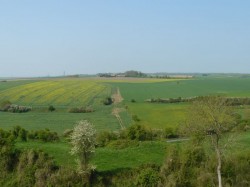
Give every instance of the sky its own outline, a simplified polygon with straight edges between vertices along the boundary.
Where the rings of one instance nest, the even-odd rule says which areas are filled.
[[[197,72],[250,73],[250,0],[244,0],[164,0],[75,0],[0,0],[0,77],[35,76],[55,76],[65,74],[93,74],[101,72],[122,72],[128,70],[136,70],[144,72]]]

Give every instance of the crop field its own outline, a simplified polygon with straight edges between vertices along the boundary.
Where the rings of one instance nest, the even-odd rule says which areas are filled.
[[[119,130],[120,126],[117,120],[111,113],[111,107],[101,107],[103,108],[98,108],[96,112],[90,113],[78,113],[58,112],[41,112],[31,111],[33,112],[18,114],[20,113],[0,113],[0,117],[1,119],[0,124],[0,128],[7,129],[13,129],[11,128],[18,125],[28,130],[36,130],[43,129],[47,128],[60,134],[61,134],[67,129],[72,129],[77,121],[84,120],[89,120],[95,127],[97,131],[106,130]]]
[[[129,102],[131,99],[135,99],[138,102],[143,102],[147,99],[154,98],[167,98],[188,97],[192,97],[196,96],[209,95],[213,94],[237,97],[250,97],[250,78],[230,77],[222,78],[200,78],[189,80],[175,80],[167,82],[143,83],[138,83],[134,84],[128,83],[113,83],[115,82],[110,83],[115,87],[119,87],[119,88],[124,99]]]
[[[9,81],[4,80],[0,81],[0,91],[6,90],[7,89],[14,88],[14,87],[23,85],[36,82],[38,80],[13,80]]]
[[[93,81],[77,80],[63,79],[59,80],[49,80],[39,81],[32,83],[22,84],[22,81],[20,81],[21,85],[13,87],[0,91],[0,102],[5,100],[9,100],[13,103],[21,105],[40,106],[46,106],[50,105],[61,106],[78,106],[85,105],[89,104],[92,100],[100,94],[110,94],[110,89],[107,85]],[[10,84],[8,82],[4,84]]]
[[[66,129],[72,129],[77,121],[86,119],[93,123],[97,132],[108,130],[116,131],[122,128],[116,117],[112,113],[115,108],[121,109],[120,116],[125,127],[127,127],[134,123],[138,123],[156,129],[163,129],[169,127],[175,129],[185,120],[189,105],[186,103],[172,104],[146,103],[145,100],[152,98],[166,98],[189,97],[202,95],[217,94],[235,97],[250,97],[250,78],[230,77],[212,77],[210,78],[201,78],[181,80],[172,79],[168,80],[160,79],[126,79],[128,78],[114,79],[87,78],[36,80],[28,80],[0,82],[0,101],[10,100],[13,103],[21,105],[29,105],[33,107],[32,111],[25,113],[18,113],[0,112],[0,128],[9,129],[19,125],[28,130],[37,130],[47,128],[62,135]],[[141,142],[139,146],[134,147],[132,146],[122,149],[118,149],[107,147],[97,148],[96,153],[91,162],[96,165],[98,171],[108,171],[126,168],[134,168],[142,164],[153,163],[160,165],[163,161],[169,144],[165,142],[157,141],[153,142]],[[39,141],[17,142],[17,147],[22,149],[39,148],[53,156],[58,164],[68,167],[75,167],[74,157],[70,156],[70,144],[63,139],[58,142],[52,143],[44,143]],[[114,104],[107,106],[103,105],[102,101],[106,96],[110,96],[118,88],[124,100],[120,103]],[[95,112],[91,113],[69,113],[68,109],[72,107],[84,106],[90,105],[94,108]],[[250,138],[249,133],[242,133],[238,138],[239,147],[243,149],[249,149],[249,144]],[[250,106],[238,106],[237,111],[246,119],[250,119]],[[56,111],[50,113],[48,109],[49,104],[55,106]],[[131,119],[134,114],[139,118],[138,122],[133,122]],[[130,102],[132,98],[137,102]]]
[[[222,95],[232,97],[250,97],[250,78],[234,77],[226,77],[220,76],[222,77],[197,78],[195,79],[179,80],[175,80],[163,82],[142,83],[138,83],[110,82],[111,85],[120,89],[121,94],[124,99],[124,103],[128,106],[129,111],[131,115],[137,115],[140,120],[138,123],[143,124],[152,128],[164,128],[169,127],[176,128],[185,118],[187,110],[188,104],[166,104],[146,103],[145,100],[152,98],[166,98],[191,97],[209,95]],[[250,110],[246,107],[243,109],[238,109],[244,118],[249,119],[250,117]],[[131,101],[133,98],[136,102],[132,103]]]

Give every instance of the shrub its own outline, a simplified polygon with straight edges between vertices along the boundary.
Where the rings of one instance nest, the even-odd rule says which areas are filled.
[[[117,140],[118,138],[117,134],[113,133],[114,132],[103,131],[98,134],[97,135],[96,142],[97,140],[97,146],[102,147],[106,146],[109,142],[113,140]]]
[[[90,113],[94,112],[94,109],[92,107],[88,106],[89,107],[75,107],[68,110],[69,113]]]
[[[132,120],[136,122],[137,122],[141,121],[137,115],[132,115]]]
[[[29,132],[28,137],[30,139],[36,140],[40,140],[46,142],[51,142],[59,140],[59,137],[57,133],[56,132],[52,132],[48,129],[43,130],[33,131]]]
[[[48,109],[51,113],[52,112],[56,110],[54,106],[50,105]]]
[[[23,113],[28,112],[32,110],[32,107],[26,106],[21,106],[13,104],[12,104],[8,107],[7,111],[9,112],[16,113]]]
[[[106,105],[110,105],[114,102],[113,101],[111,97],[107,97],[103,100],[103,104]]]
[[[21,141],[27,141],[27,137],[28,131],[19,126],[15,126],[11,132],[12,135],[14,139],[19,139]]]
[[[134,125],[130,126],[127,130],[127,137],[132,140],[140,140],[138,141],[152,140],[152,133],[151,129],[147,129],[145,126],[139,125]]]
[[[147,169],[142,169],[139,175],[137,176],[135,184],[137,185],[135,186],[151,187],[156,187],[160,178],[159,176],[159,172],[156,169],[152,168],[145,168]]]
[[[137,101],[135,99],[131,99],[131,102],[134,103]]]
[[[165,138],[170,138],[168,139],[173,138],[178,138],[179,137],[177,133],[171,128],[166,128],[165,131]]]

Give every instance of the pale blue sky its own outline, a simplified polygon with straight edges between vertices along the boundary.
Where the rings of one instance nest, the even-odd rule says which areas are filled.
[[[150,0],[91,0],[87,1],[81,0],[0,0],[0,77],[11,76],[39,76],[52,75],[69,74],[108,72],[119,72],[133,69],[145,72],[233,72],[250,73],[250,0],[244,0]]]

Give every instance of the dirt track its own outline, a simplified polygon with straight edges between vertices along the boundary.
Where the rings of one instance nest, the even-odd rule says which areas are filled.
[[[119,88],[118,87],[116,91],[112,96],[113,101],[114,105],[114,109],[113,107],[112,113],[117,119],[121,127],[121,129],[124,129],[125,128],[123,124],[123,122],[119,114],[119,113],[124,111],[126,109],[122,108],[117,108],[116,105],[123,101],[123,99],[120,92]]]

